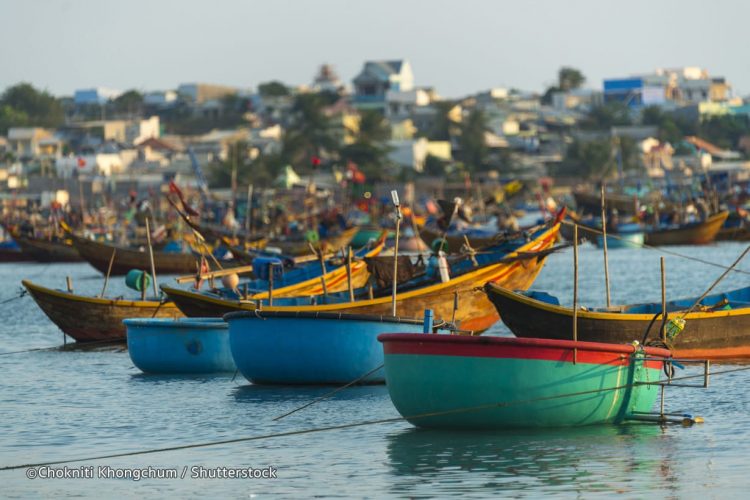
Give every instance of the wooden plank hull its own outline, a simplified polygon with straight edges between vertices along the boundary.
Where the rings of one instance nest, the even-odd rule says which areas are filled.
[[[74,245],[81,257],[103,274],[106,274],[113,251],[117,250],[111,273],[113,275],[124,275],[133,269],[144,270],[150,272],[150,262],[148,250],[139,250],[110,245],[72,235]],[[195,272],[197,259],[193,254],[171,253],[154,251],[154,258],[156,274],[186,274]]]
[[[685,328],[675,339],[673,352],[677,358],[703,359],[729,359],[750,357],[750,307],[732,310],[709,312],[694,312],[687,315]],[[517,293],[488,284],[485,289],[489,298],[495,305],[503,321],[517,337],[573,340],[573,310],[569,308],[545,303]],[[578,311],[577,340],[589,342],[622,343],[642,342],[654,314],[631,314]],[[658,340],[661,320],[658,316],[650,329],[648,340]]]
[[[529,257],[531,258],[493,264],[462,275],[445,282],[397,294],[397,315],[407,317],[421,317],[426,309],[433,309],[436,318],[450,320],[453,316],[454,295],[458,294],[459,302],[455,317],[463,330],[484,331],[499,319],[498,313],[480,287],[486,282],[493,282],[509,288],[525,290],[531,285],[544,265],[545,257]],[[222,299],[191,291],[162,286],[162,288],[185,314],[192,317],[217,317],[233,311],[256,310],[255,302]],[[263,306],[263,310],[274,311],[287,311],[332,312],[380,315],[390,315],[392,311],[391,297],[382,297],[377,299],[331,304],[296,306]],[[559,228],[558,224],[533,240],[518,248],[516,252],[511,252],[508,257],[516,256],[522,252],[535,252],[548,249],[554,244]]]
[[[184,316],[172,303],[161,304],[157,301],[137,301],[87,297],[45,288],[24,280],[22,283],[42,310],[63,332],[79,342],[104,341],[124,341],[126,337],[126,330],[123,320],[127,318],[176,318]]]
[[[724,211],[710,217],[703,222],[694,224],[687,225],[673,229],[666,229],[647,232],[645,236],[645,244],[653,246],[707,244],[713,242],[727,217],[729,212]]]
[[[70,244],[60,242],[26,238],[27,237],[14,236],[14,239],[21,248],[23,254],[38,262],[80,262],[84,260],[80,256],[75,247]]]

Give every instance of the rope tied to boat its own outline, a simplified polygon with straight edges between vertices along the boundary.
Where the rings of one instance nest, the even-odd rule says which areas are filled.
[[[0,301],[0,305],[2,305],[18,299],[22,298],[28,294],[28,291],[24,288],[20,288],[18,294],[15,296],[7,299],[1,302]]]

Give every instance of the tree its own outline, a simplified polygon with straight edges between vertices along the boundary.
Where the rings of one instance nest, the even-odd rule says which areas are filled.
[[[616,102],[610,102],[603,105],[592,108],[588,115],[581,122],[581,127],[585,129],[598,130],[609,130],[612,126],[632,125],[632,120],[627,106],[622,103]]]
[[[485,114],[479,109],[474,108],[463,121],[460,128],[460,135],[458,139],[459,151],[458,157],[465,165],[470,172],[481,171],[486,165],[488,150],[485,138],[485,134],[488,130],[487,119]]]
[[[428,139],[434,141],[445,141],[450,140],[450,137],[455,134],[457,128],[455,123],[451,120],[450,115],[451,110],[455,107],[455,103],[451,101],[439,101],[432,104],[433,109],[435,109],[435,117],[430,128],[426,134]]]
[[[258,85],[258,91],[261,96],[267,97],[271,97],[286,96],[291,94],[287,86],[282,83],[278,81],[269,81],[271,82],[262,83]]]
[[[116,113],[121,115],[136,116],[142,115],[144,100],[143,94],[136,90],[129,90],[119,96],[113,100],[112,105]]]
[[[330,118],[324,113],[325,97],[315,93],[306,93],[296,95],[290,114],[290,124],[285,133],[283,142],[282,155],[289,164],[308,167],[311,157],[320,156],[325,152],[334,154],[338,148],[338,142],[335,136]]]
[[[380,112],[370,110],[361,111],[358,133],[355,142],[343,147],[340,152],[341,159],[346,163],[350,161],[356,164],[370,181],[383,179],[385,173],[383,167],[387,164],[390,148],[387,144],[391,134],[389,123]]]
[[[571,175],[589,179],[597,178],[601,179],[606,178],[609,173],[613,170],[614,164],[612,156],[612,146],[609,139],[600,139],[592,141],[585,141],[575,140],[568,148],[566,152],[566,156],[560,167],[559,174]]]
[[[580,88],[585,81],[585,76],[577,69],[570,67],[561,67],[558,73],[558,86],[561,90],[566,91]]]
[[[45,91],[38,91],[31,85],[27,83],[21,83],[14,86],[7,88],[0,98],[0,133],[5,134],[10,127],[36,126],[43,127],[56,127],[62,124],[64,120],[64,113],[61,103],[54,97]]]

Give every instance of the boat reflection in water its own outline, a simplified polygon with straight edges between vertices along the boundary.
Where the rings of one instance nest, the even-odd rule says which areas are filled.
[[[528,495],[539,496],[579,493],[616,493],[640,496],[655,494],[655,489],[668,494],[677,492],[678,479],[674,464],[679,463],[670,430],[654,425],[640,423],[617,426],[590,426],[578,428],[494,431],[445,431],[429,429],[410,429],[387,436],[387,457],[393,476],[389,494],[414,497],[448,494],[459,488],[462,494],[491,494],[504,497]],[[467,472],[471,473],[472,481],[467,480]]]

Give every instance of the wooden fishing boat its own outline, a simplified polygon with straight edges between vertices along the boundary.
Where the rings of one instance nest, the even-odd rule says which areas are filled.
[[[110,275],[126,275],[131,269],[150,270],[151,265],[148,250],[144,248],[136,249],[113,245],[88,239],[75,235],[71,235],[73,244],[82,258],[103,274],[107,273],[112,254],[116,252]],[[196,271],[196,256],[191,253],[178,253],[153,251],[155,271],[160,274],[186,274]]]
[[[664,363],[671,355],[667,349],[562,340],[522,339],[483,336],[471,337],[453,335],[390,333],[378,337],[383,344],[386,381],[391,399],[398,412],[414,425],[421,427],[473,429],[482,428],[540,427],[564,427],[596,424],[619,423],[651,410],[659,393],[657,385]]]
[[[350,276],[353,290],[363,287],[368,283],[370,276],[366,262],[361,259],[352,259],[349,272],[345,263],[323,274],[322,271],[309,279],[288,285],[274,290],[273,296],[278,298],[287,297],[312,296],[349,290]],[[370,258],[375,257],[381,253],[385,245],[385,239],[381,238],[380,242],[364,254],[363,258]],[[250,296],[248,300],[255,300],[268,299],[269,295],[268,290]],[[325,280],[325,288],[322,284]]]
[[[240,372],[249,382],[265,384],[346,384],[374,370],[362,383],[384,383],[384,374],[381,368],[383,361],[383,351],[377,340],[379,334],[392,331],[423,332],[423,320],[355,314],[282,312],[264,310],[255,312],[236,312],[225,315],[223,319],[229,323],[229,338],[232,355]]]
[[[686,359],[733,359],[750,357],[750,287],[724,293],[709,295],[702,301],[699,308],[685,316],[685,329],[672,341],[673,351],[676,357]],[[560,306],[558,299],[543,292],[532,292],[520,293],[504,289],[493,284],[486,284],[485,289],[489,298],[496,306],[503,321],[517,337],[530,338],[573,339],[573,308]],[[579,340],[592,342],[625,343],[636,341],[643,343],[659,339],[662,320],[660,303],[645,303],[597,309],[583,308],[577,314],[577,335]],[[667,301],[668,318],[679,318],[693,305],[697,298]]]
[[[151,317],[176,318],[184,316],[171,302],[163,303],[157,300],[125,300],[82,296],[64,291],[50,289],[22,280],[23,285],[42,310],[63,332],[79,342],[102,341],[108,340],[117,341],[124,341],[126,337],[126,329],[122,322],[126,318]]]
[[[607,243],[608,249],[627,248],[642,248],[645,241],[645,233],[643,228],[638,224],[622,224],[617,227],[617,232],[607,234]],[[594,241],[597,247],[602,248],[604,243],[604,236],[598,233]]]
[[[652,191],[645,196],[640,197],[609,192],[605,194],[605,205],[607,212],[615,209],[621,214],[636,214],[641,205],[653,205],[657,203],[665,204],[662,210],[671,210],[672,206],[670,202],[662,200],[661,192]],[[601,196],[599,192],[576,189],[572,192],[576,203],[576,211],[597,214],[601,212]]]
[[[722,226],[728,215],[728,211],[722,211],[707,218],[705,221],[685,224],[679,226],[654,229],[646,232],[645,239],[645,243],[652,246],[706,244],[713,242]]]
[[[52,263],[57,262],[79,262],[84,261],[76,249],[72,244],[70,240],[50,240],[31,238],[20,236],[12,236],[20,247],[23,254],[38,262]]]
[[[130,318],[123,321],[127,331],[127,343],[129,355],[134,365],[145,373],[172,374],[186,374],[232,372],[236,370],[229,345],[228,325],[222,320],[217,318],[179,318],[175,319],[165,318]]]
[[[506,258],[465,273],[442,283],[434,283],[397,293],[397,314],[409,317],[420,316],[426,308],[434,310],[436,318],[444,319],[455,317],[463,330],[482,331],[493,325],[500,317],[479,286],[487,282],[493,282],[512,289],[526,289],[531,285],[542,268],[549,250],[557,238],[559,223],[549,228],[544,228],[534,232],[530,241],[524,241],[506,254]],[[229,300],[219,297],[162,285],[162,289],[188,317],[218,317],[233,311],[254,311],[259,306],[255,301],[241,300]],[[378,315],[391,315],[391,296],[384,296],[371,299],[323,304],[307,304],[262,306],[263,310],[272,311],[326,312]],[[460,307],[454,312],[454,299],[457,295]]]
[[[491,245],[503,237],[502,232],[485,236],[467,235],[466,237],[472,247],[477,248]],[[464,235],[449,232],[444,236],[448,244],[448,252],[459,252],[466,242]],[[435,228],[426,226],[420,229],[420,235],[425,243],[430,246],[434,240],[439,239],[443,237],[443,233]]]
[[[327,238],[324,238],[317,242],[312,244],[316,250],[321,250],[325,252],[332,252],[337,251],[342,248],[346,248],[359,230],[357,227],[351,227],[343,230],[339,233]],[[303,238],[293,238],[289,239],[281,239],[269,241],[267,246],[272,247],[279,248],[283,254],[294,256],[304,255],[310,253],[310,243]]]
[[[34,259],[30,255],[23,253],[19,245],[11,239],[6,241],[0,242],[0,263],[16,262],[33,261]]]

